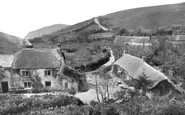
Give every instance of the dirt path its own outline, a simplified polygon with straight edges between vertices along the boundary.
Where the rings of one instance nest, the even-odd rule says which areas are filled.
[[[97,18],[94,18],[95,23],[99,25],[98,26],[104,30],[104,31],[108,31],[108,29],[102,26],[101,25],[98,20]]]
[[[103,66],[107,66],[112,65],[115,60],[115,58],[113,54],[113,52],[111,48],[109,48],[111,55],[111,56],[108,62],[103,65]]]

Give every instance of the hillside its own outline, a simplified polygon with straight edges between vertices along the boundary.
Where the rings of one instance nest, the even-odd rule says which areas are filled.
[[[108,30],[109,29],[104,28],[98,23],[98,19],[90,19],[85,21],[84,21],[71,26],[69,26],[56,32],[29,40],[33,45],[36,48],[56,48],[59,43],[61,44],[61,48],[65,51],[66,57],[66,63],[72,67],[77,68],[81,70],[83,70],[83,65],[90,67],[87,71],[91,69],[91,65],[97,68],[101,65],[95,64],[95,63],[99,62],[102,64],[106,63],[108,61],[108,57],[107,53],[102,53],[103,49],[107,42],[105,39],[106,39],[113,36]],[[105,38],[101,39],[103,35]]]
[[[134,29],[138,27],[148,29],[152,29],[158,26],[164,26],[166,27],[174,25],[184,25],[185,23],[185,19],[184,21],[185,15],[185,3],[183,3],[179,4],[164,5],[158,6],[146,7],[131,9],[125,10],[113,13],[108,14],[104,16],[102,16],[102,19],[103,23],[112,27],[117,27]]]
[[[25,39],[32,39],[36,37],[40,37],[44,35],[47,35],[60,30],[65,28],[69,25],[60,24],[56,24],[54,25],[48,26],[41,28],[40,29],[29,32],[25,37]]]
[[[89,34],[87,35],[97,34],[105,32],[110,32],[112,29],[117,28],[125,28],[131,30],[136,30],[139,28],[144,30],[145,31],[149,31],[154,28],[159,26],[170,27],[174,25],[180,25],[184,26],[185,22],[184,17],[185,19],[185,3],[180,3],[182,4],[175,4],[156,6],[146,7],[131,9],[121,11],[94,18],[72,25],[53,33],[39,37],[36,41],[42,42],[42,44],[39,43],[40,47],[50,47],[51,42],[54,37],[55,41],[61,42],[65,39],[70,40],[74,40],[79,33],[83,33],[85,32]],[[35,45],[34,46],[38,47],[38,45],[33,43]],[[98,19],[99,23],[96,22]],[[100,27],[102,26],[103,28]]]
[[[20,50],[25,44],[29,44],[29,42],[27,40],[19,38],[20,37],[17,37],[7,34],[0,32],[0,42],[1,40],[0,45],[0,54],[11,54],[16,52]]]
[[[71,52],[71,50],[72,50],[75,56],[79,59],[83,59],[83,61],[76,61],[84,64],[86,61],[90,60],[91,56],[90,55],[89,60],[86,56],[84,60],[82,56],[83,55],[87,56],[86,55],[90,52],[86,49],[90,49],[86,46],[91,46],[95,41],[99,46],[103,47],[102,48],[107,45],[104,44],[111,44],[113,40],[115,34],[117,30],[114,28],[125,28],[129,30],[134,30],[141,29],[150,33],[154,28],[159,26],[170,27],[174,25],[183,25],[184,27],[185,22],[184,17],[185,19],[185,3],[180,3],[182,4],[176,4],[166,5],[147,7],[131,9],[117,12],[94,18],[72,25],[60,30],[47,35],[44,35],[31,40],[30,41],[33,45],[34,47],[43,48],[53,48],[57,47],[57,43],[61,43],[62,44],[62,48],[67,50]],[[82,51],[82,54],[78,53]],[[137,33],[135,34],[138,35]]]
[[[34,47],[45,48],[57,47],[56,46],[56,44],[60,42],[61,43],[67,43],[65,42],[76,43],[78,41],[78,37],[80,36],[87,37],[83,39],[88,39],[88,35],[89,36],[93,34],[96,34],[97,37],[97,33],[105,33],[101,35],[108,35],[112,36],[110,35],[112,34],[105,34],[108,33],[108,30],[104,30],[104,28],[100,27],[95,21],[95,19],[90,19],[67,27],[58,31],[54,32],[50,34],[41,36],[34,39],[30,39],[29,41],[33,44]],[[91,38],[93,38],[92,35]]]

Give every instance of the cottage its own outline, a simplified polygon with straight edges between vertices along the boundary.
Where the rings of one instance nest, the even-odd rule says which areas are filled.
[[[139,58],[128,54],[123,54],[123,56],[114,63],[112,69],[112,74],[120,78],[122,78],[123,82],[128,83],[133,86],[134,86],[136,82],[133,80],[138,80],[140,75],[144,74],[146,75],[146,79],[152,82],[147,88],[151,91],[156,92],[163,95],[164,94],[168,93],[171,89],[175,89],[177,91],[181,92],[181,88],[178,87],[165,75],[148,64],[142,59]],[[132,82],[129,82],[130,81]]]
[[[4,55],[0,56],[0,63],[2,67],[1,70],[4,72],[1,72],[1,83],[0,92],[6,93],[7,92],[14,89],[15,90],[21,90],[19,89],[28,90],[37,90],[41,89],[54,90],[67,90],[73,88],[77,91],[78,91],[78,80],[73,77],[63,74],[64,70],[63,68],[67,67],[66,66],[64,62],[64,59],[61,54],[59,49],[42,49],[28,48],[24,48],[18,52],[13,55],[5,57]],[[6,68],[8,68],[8,70],[6,73]],[[4,63],[6,63],[6,67],[5,65]]]

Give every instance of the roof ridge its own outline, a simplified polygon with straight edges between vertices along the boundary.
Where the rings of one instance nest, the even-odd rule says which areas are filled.
[[[61,56],[58,54],[57,49],[53,49],[52,52],[52,53],[57,60],[58,58],[59,62],[61,60]]]

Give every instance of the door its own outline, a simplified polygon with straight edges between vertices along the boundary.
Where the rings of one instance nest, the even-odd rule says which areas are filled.
[[[7,93],[9,91],[8,86],[8,82],[1,82],[2,91],[3,93]]]

